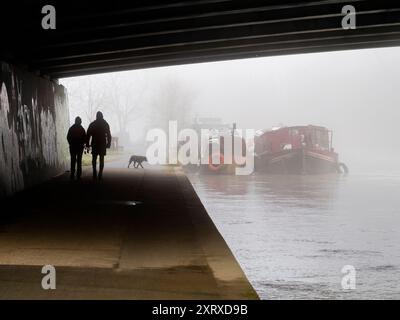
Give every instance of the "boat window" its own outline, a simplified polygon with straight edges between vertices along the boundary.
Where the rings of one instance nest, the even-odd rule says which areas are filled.
[[[329,138],[328,131],[324,130],[315,130],[313,136],[313,144],[316,148],[320,149],[325,150],[329,149]]]

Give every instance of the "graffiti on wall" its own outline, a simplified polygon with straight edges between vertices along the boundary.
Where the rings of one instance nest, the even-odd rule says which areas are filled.
[[[18,144],[18,140],[15,127],[13,122],[9,123],[8,119],[8,115],[10,112],[9,100],[5,84],[2,84],[0,94],[0,130],[1,142],[0,165],[0,180],[2,183],[3,193],[8,194],[12,193],[15,190],[20,190],[23,186],[23,179],[22,172],[19,168],[20,162],[18,148],[12,147]]]
[[[69,122],[66,95],[64,87],[47,80],[17,69],[5,63],[1,63],[0,75],[0,196],[9,195],[26,187],[43,181],[65,170],[66,166],[67,148],[65,136]]]

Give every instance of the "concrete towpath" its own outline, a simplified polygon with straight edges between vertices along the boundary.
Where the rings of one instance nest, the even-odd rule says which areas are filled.
[[[228,247],[211,220],[185,175],[176,167],[160,167],[152,169],[121,169],[108,167],[105,172],[103,181],[91,181],[89,172],[85,171],[82,181],[69,181],[67,173],[50,181],[24,191],[2,202],[0,218],[0,299],[257,299],[258,297]],[[41,284],[44,275],[40,271],[44,265],[53,265],[56,269],[56,290],[43,290]]]

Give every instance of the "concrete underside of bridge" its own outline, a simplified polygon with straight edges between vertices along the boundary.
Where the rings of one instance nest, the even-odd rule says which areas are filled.
[[[398,46],[400,42],[400,5],[398,1],[378,0],[322,0],[316,1],[280,0],[200,0],[191,1],[171,0],[141,0],[133,1],[119,0],[94,2],[89,0],[72,1],[42,0],[19,0],[6,2],[2,6],[2,12],[6,13],[0,20],[2,33],[0,53],[0,59],[16,64],[20,64],[33,71],[54,78],[58,78],[113,71],[210,61],[288,54],[390,46]],[[46,30],[42,28],[42,7],[50,3],[56,10],[56,30]],[[343,7],[350,4],[356,9],[356,29],[344,30],[342,26]]]

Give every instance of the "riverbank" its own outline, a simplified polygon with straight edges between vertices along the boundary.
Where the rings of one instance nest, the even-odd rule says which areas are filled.
[[[24,191],[7,200],[3,207],[0,228],[0,299],[250,299],[257,299],[258,297],[222,237],[217,230],[186,177],[179,168],[161,167],[143,170],[106,168],[103,181],[91,181],[89,168],[85,168],[82,181],[69,181],[67,173],[49,182]],[[56,290],[43,290],[41,286],[43,276],[41,269],[43,265],[53,265],[56,269]]]

